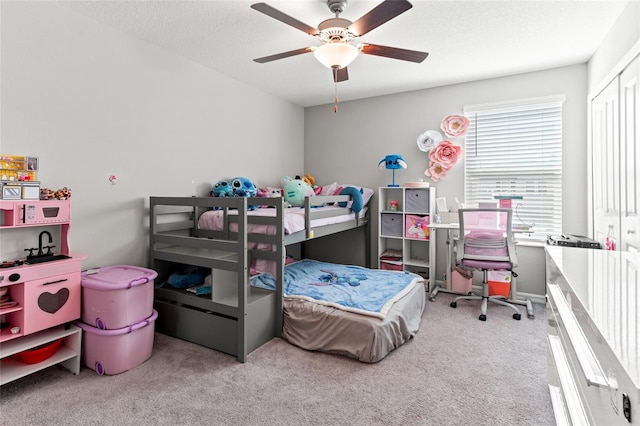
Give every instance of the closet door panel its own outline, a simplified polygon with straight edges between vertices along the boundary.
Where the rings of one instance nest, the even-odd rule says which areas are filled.
[[[621,234],[620,249],[628,251],[640,251],[640,146],[640,57],[636,57],[625,69],[620,76],[620,141],[621,175],[620,197],[621,205]]]
[[[617,244],[620,240],[620,181],[619,177],[620,171],[619,162],[620,158],[619,147],[619,98],[618,79],[614,79],[600,94],[592,100],[592,136],[593,162],[592,166],[593,174],[593,202],[594,238],[603,244],[606,238],[612,238]]]

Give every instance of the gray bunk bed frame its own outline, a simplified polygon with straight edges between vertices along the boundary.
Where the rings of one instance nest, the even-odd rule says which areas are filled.
[[[307,197],[305,201],[305,229],[285,236],[283,220],[286,209],[282,198],[150,197],[149,248],[149,264],[158,274],[153,305],[159,315],[155,323],[156,331],[236,356],[239,362],[246,362],[247,355],[274,337],[281,337],[283,320],[283,281],[286,252],[285,246],[367,225],[369,214],[363,218],[347,207],[328,211],[312,208],[317,205],[352,200],[349,195]],[[211,295],[201,296],[166,285],[170,274],[186,266],[191,266],[212,269],[214,280]],[[276,291],[272,291],[250,286],[250,267],[252,259],[267,259],[275,262]],[[217,231],[198,229],[198,217],[209,209],[222,209],[224,229]],[[311,221],[319,218],[352,213],[354,219],[336,224],[312,228]],[[247,214],[247,207],[253,205],[275,208],[275,216],[252,216]],[[257,234],[248,232],[248,224],[274,225],[275,234]],[[270,249],[248,248],[248,243],[266,243]],[[237,223],[237,233],[230,230],[230,223]],[[231,215],[230,210],[238,210]]]

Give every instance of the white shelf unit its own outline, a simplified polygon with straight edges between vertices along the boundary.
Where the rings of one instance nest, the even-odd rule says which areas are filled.
[[[61,364],[75,374],[79,374],[80,366],[82,329],[72,324],[66,326],[61,325],[3,343],[0,347],[0,362],[3,366],[0,370],[0,386],[57,364]],[[52,342],[58,339],[63,339],[60,347],[54,355],[38,363],[32,364],[27,364],[12,358],[12,355]]]
[[[435,232],[430,232],[428,225],[432,220],[432,215],[435,211],[435,188],[380,187],[378,199],[379,204],[378,237],[378,268],[383,269],[389,269],[404,270],[417,273],[425,278],[426,288],[431,288],[435,278],[435,259],[436,237]],[[380,258],[389,250],[394,250],[402,255],[397,261]],[[396,204],[396,209],[392,209],[392,204]]]

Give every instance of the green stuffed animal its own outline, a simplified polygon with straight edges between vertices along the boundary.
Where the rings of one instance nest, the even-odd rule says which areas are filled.
[[[289,203],[291,206],[298,207],[304,206],[305,197],[315,195],[313,188],[308,183],[301,179],[293,179],[288,176],[284,178],[284,186],[283,190],[285,201]]]

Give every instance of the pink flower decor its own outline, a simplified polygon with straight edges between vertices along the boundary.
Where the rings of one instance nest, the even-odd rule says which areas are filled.
[[[448,170],[443,169],[442,166],[437,163],[436,163],[431,162],[429,167],[424,173],[425,175],[429,177],[435,182],[436,182],[441,178],[445,177]]]
[[[430,151],[429,156],[430,162],[437,163],[441,166],[447,170],[451,169],[455,165],[458,160],[458,158],[462,153],[462,148],[458,146],[447,140],[443,140]]]
[[[445,177],[448,172],[457,162],[463,151],[462,147],[458,146],[447,140],[443,140],[429,151],[429,168],[423,173],[434,181],[437,181],[441,178]]]
[[[465,134],[469,125],[469,121],[466,117],[459,115],[449,115],[443,119],[441,124],[441,128],[446,135],[450,137],[454,137],[461,136]]]

